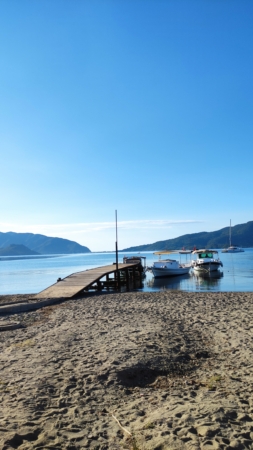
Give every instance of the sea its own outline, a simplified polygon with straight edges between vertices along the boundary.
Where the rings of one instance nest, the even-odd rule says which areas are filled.
[[[111,264],[116,262],[116,256],[114,252],[104,252],[100,253],[75,254],[65,255],[22,256],[14,257],[0,257],[0,295],[13,294],[33,294],[38,293],[56,282],[58,278],[63,278],[73,273],[82,271]],[[210,291],[223,292],[227,291],[242,292],[248,292],[253,291],[253,249],[245,249],[245,252],[233,254],[219,253],[219,257],[223,263],[223,267],[220,271],[214,272],[209,275],[202,276],[191,273],[186,275],[159,279],[154,279],[152,272],[147,272],[141,288],[135,289],[144,292],[167,290],[194,291]],[[146,258],[146,264],[149,268],[159,257],[150,252],[132,253],[118,252],[118,261],[123,262],[123,256],[142,256]],[[182,255],[172,254],[171,259],[181,260],[181,262],[190,262],[192,255]]]

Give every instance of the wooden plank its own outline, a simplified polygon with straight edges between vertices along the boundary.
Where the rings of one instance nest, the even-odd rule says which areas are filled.
[[[97,282],[103,278],[111,274],[116,272],[116,265],[112,265],[95,268],[80,272],[74,273],[68,276],[37,294],[34,298],[60,298],[58,297],[70,298]],[[139,265],[138,263],[130,264],[118,263],[118,269],[121,270],[131,269]]]

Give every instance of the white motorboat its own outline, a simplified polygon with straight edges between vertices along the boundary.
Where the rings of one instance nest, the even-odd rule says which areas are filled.
[[[204,249],[200,250],[196,250],[192,253],[197,255],[197,259],[193,260],[192,261],[192,267],[194,271],[199,272],[204,272],[206,273],[218,270],[221,267],[223,267],[223,265],[219,258],[215,258],[214,255],[219,253],[215,250]]]
[[[155,278],[174,276],[188,274],[191,269],[191,263],[182,263],[176,260],[170,259],[162,259],[164,260],[155,261],[151,267],[150,269],[153,274]],[[176,252],[163,251],[161,252],[157,252],[153,253],[158,255],[172,253],[178,253]]]
[[[235,253],[244,252],[244,249],[240,248],[242,247],[232,246],[231,241],[231,220],[230,220],[229,237],[229,247],[222,250],[222,253]]]

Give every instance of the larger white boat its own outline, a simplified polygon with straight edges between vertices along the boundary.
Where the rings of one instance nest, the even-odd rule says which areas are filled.
[[[154,262],[150,269],[153,274],[155,278],[167,277],[181,275],[188,274],[191,269],[191,263],[180,263],[179,261],[171,259],[162,259],[164,260],[159,260]],[[155,252],[154,254],[160,255],[164,254],[173,253],[178,253],[176,252],[167,252],[163,251],[161,252]]]
[[[229,237],[229,247],[222,250],[222,253],[235,253],[244,252],[244,249],[240,248],[242,247],[232,246],[231,241],[231,220],[230,220]]]
[[[223,267],[223,265],[219,258],[215,258],[214,255],[219,253],[215,250],[204,249],[200,250],[196,250],[192,252],[198,257],[194,260],[192,260],[192,267],[194,271],[206,273],[218,270],[221,267]]]

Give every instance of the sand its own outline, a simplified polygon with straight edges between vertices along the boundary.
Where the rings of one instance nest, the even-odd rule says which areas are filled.
[[[15,449],[23,450],[30,449],[121,449],[149,450],[179,449],[253,449],[253,293],[191,293],[176,291],[165,291],[154,293],[118,293],[93,295],[26,313],[0,316],[0,324],[18,322],[25,327],[0,333],[1,359],[0,384],[0,448],[4,450]],[[0,297],[0,304],[32,297]]]

